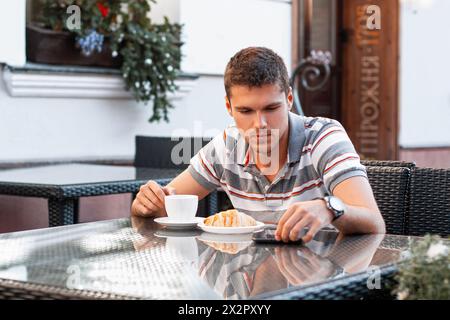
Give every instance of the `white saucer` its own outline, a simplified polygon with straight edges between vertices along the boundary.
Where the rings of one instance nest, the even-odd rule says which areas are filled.
[[[198,217],[193,218],[192,220],[184,221],[176,221],[172,220],[168,217],[161,217],[159,218],[155,218],[154,221],[168,228],[174,229],[178,229],[195,228],[199,223],[203,223],[204,218]]]
[[[224,243],[235,244],[250,244],[253,242],[251,233],[233,234],[235,235],[224,234],[210,233],[206,232],[202,232],[197,238],[199,240],[206,242]]]
[[[202,229],[203,231],[212,233],[221,234],[242,234],[251,233],[264,227],[266,225],[263,223],[258,221],[256,222],[256,226],[242,227],[222,227],[206,226],[202,221],[198,223],[198,227]]]

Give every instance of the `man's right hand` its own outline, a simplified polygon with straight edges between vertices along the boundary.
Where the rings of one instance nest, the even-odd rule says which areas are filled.
[[[159,217],[166,216],[165,205],[165,196],[175,194],[175,189],[171,187],[162,187],[154,181],[150,181],[144,185],[140,187],[140,190],[132,204],[131,211],[132,216],[154,217]]]

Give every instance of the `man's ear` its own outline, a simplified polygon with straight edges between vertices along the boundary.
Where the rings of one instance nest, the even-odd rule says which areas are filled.
[[[292,110],[293,104],[293,100],[294,100],[293,96],[293,92],[291,87],[289,87],[289,90],[287,95],[287,99],[289,107],[289,111]]]
[[[227,110],[230,116],[232,116],[232,113],[231,104],[228,98],[228,96],[225,96],[225,102]]]

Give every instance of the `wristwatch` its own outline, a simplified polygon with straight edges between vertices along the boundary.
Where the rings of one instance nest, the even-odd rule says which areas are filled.
[[[343,202],[338,198],[334,196],[325,196],[324,199],[327,207],[333,214],[334,215],[333,222],[342,216],[345,212],[345,206]]]

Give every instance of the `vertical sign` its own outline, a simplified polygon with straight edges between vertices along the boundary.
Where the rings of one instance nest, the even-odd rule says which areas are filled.
[[[398,69],[399,45],[398,41],[399,5],[398,0],[345,0],[343,10],[343,27],[346,32],[346,40],[343,44],[342,103],[342,122],[362,159],[396,160],[398,155]]]

